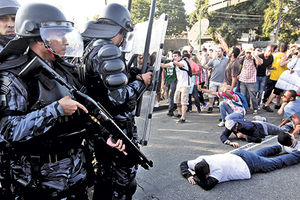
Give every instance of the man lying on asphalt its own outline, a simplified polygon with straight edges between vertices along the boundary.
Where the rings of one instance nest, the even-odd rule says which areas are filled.
[[[292,134],[281,132],[278,136],[278,142],[286,146],[276,145],[263,148],[255,152],[251,152],[244,150],[240,150],[233,153],[216,154],[207,156],[200,156],[194,160],[185,161],[180,164],[181,174],[192,184],[197,184],[206,190],[210,190],[218,184],[227,181],[234,180],[251,179],[251,174],[258,173],[264,173],[296,164],[300,162],[300,146]],[[289,154],[277,155],[282,152],[286,152]],[[195,174],[191,175],[194,170]],[[268,158],[273,155],[275,157]]]
[[[265,122],[259,121],[255,121],[241,120],[235,119],[233,120],[226,120],[225,125],[225,129],[221,135],[220,138],[223,143],[234,147],[235,148],[239,148],[239,144],[236,142],[232,142],[228,139],[232,132],[233,133],[239,138],[244,139],[249,142],[251,142],[260,143],[265,136],[270,135],[277,135],[282,132],[284,132],[284,130],[277,126],[273,124]]]

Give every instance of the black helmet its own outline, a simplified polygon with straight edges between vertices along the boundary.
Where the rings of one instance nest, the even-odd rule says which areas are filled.
[[[128,9],[121,5],[116,3],[112,3],[112,4],[107,5],[104,10],[104,11],[96,21],[90,21],[86,24],[86,28],[84,30],[82,34],[83,37],[93,38],[97,38],[110,39],[117,35],[118,33],[122,31],[129,32],[133,31],[133,25],[131,20],[130,13]]]
[[[1,0],[0,3],[0,16],[7,15],[11,15],[12,13],[12,15],[16,14],[17,11],[20,6],[20,4],[15,0]]]
[[[4,48],[3,51],[8,51],[1,54],[8,54],[11,52],[11,48],[18,45],[20,43],[24,43],[24,41],[19,39],[26,39],[40,37],[44,43],[47,48],[53,53],[59,56],[79,57],[82,56],[83,50],[83,43],[82,38],[79,32],[74,28],[74,23],[67,21],[63,13],[57,8],[51,5],[39,3],[33,3],[22,6],[18,11],[16,15],[15,24],[16,40],[13,41]],[[24,51],[24,47],[17,52],[20,52]]]
[[[109,20],[120,26],[126,30],[126,31],[131,32],[133,29],[130,13],[128,10],[128,9],[121,5],[116,3],[112,3],[112,4],[107,5],[103,13],[97,20],[97,21],[101,23],[102,21],[104,22],[108,20]]]
[[[16,15],[15,22],[15,30],[16,34],[20,37],[35,37],[40,36],[40,31],[41,23],[46,22],[62,22],[66,21],[66,19],[63,13],[57,8],[51,5],[40,3],[31,3],[33,4],[28,4],[21,7],[18,11]]]

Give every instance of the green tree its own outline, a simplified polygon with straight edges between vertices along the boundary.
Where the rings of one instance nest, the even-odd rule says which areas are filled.
[[[283,3],[281,15],[281,20],[280,24],[278,40],[281,42],[292,43],[296,41],[300,36],[300,28],[299,30],[300,22],[300,15],[299,17],[300,9],[300,1],[298,0],[284,0]],[[281,0],[273,0],[268,3],[268,8],[265,9],[265,20],[263,26],[263,36],[268,37],[270,37],[270,33],[274,31],[275,30],[276,31],[277,24],[279,20],[279,17],[281,5]]]
[[[182,34],[182,32],[186,30],[186,26],[188,25],[187,19],[187,15],[185,13],[184,4],[182,0],[157,0],[155,16],[157,17],[164,13],[168,14],[168,22],[167,35],[178,35]]]
[[[217,31],[222,35],[229,46],[236,45],[238,40],[242,35],[242,33],[248,33],[250,29],[255,30],[258,35],[256,39],[265,39],[258,36],[262,33],[261,27],[264,22],[264,11],[267,7],[267,5],[270,0],[251,0],[224,8],[208,13],[207,8],[208,0],[196,0],[196,5],[197,11],[191,13],[190,18],[191,25],[199,20],[199,8],[202,9],[202,17],[208,18],[210,24],[208,30],[208,32],[216,42],[218,42],[214,36]]]
[[[149,0],[133,0],[132,3],[131,11],[131,15],[133,23],[134,24],[136,24],[142,22],[147,21],[149,17],[150,7],[151,4]]]

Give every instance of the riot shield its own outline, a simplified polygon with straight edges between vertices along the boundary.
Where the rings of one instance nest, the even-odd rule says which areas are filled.
[[[152,85],[142,94],[142,101],[140,115],[135,118],[137,126],[138,136],[139,136],[140,144],[144,146],[147,145],[150,136],[151,128],[151,124],[153,109],[155,101],[156,93],[156,88],[161,86],[157,84],[159,76],[161,59],[163,49],[163,45],[166,33],[168,21],[168,18],[166,14],[162,14],[159,18],[153,21],[152,34],[149,50],[149,54],[153,57],[155,56],[155,60],[153,66]],[[127,53],[130,48],[130,53],[126,54],[126,60],[130,60],[133,55],[139,54],[143,54],[144,52],[148,22],[147,21],[135,25],[134,29],[133,38],[131,34],[131,39],[127,41],[126,49]]]

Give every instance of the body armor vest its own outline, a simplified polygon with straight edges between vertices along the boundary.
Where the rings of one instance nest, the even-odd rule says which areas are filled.
[[[75,148],[81,145],[83,134],[81,133],[85,132],[83,118],[79,114],[80,111],[78,111],[71,116],[60,116],[56,122],[53,126],[47,133],[36,138],[33,138],[31,142],[26,142],[27,149],[33,153],[40,151],[40,149],[43,149],[43,153],[51,153],[63,151],[68,149]],[[66,87],[63,86],[56,81],[47,77],[43,73],[39,73],[33,80],[29,81],[27,86],[29,95],[29,112],[41,109],[46,106],[66,96],[74,97],[73,96]],[[54,69],[67,80],[73,80],[70,82],[77,82],[73,76],[69,73],[65,73],[64,69]]]

